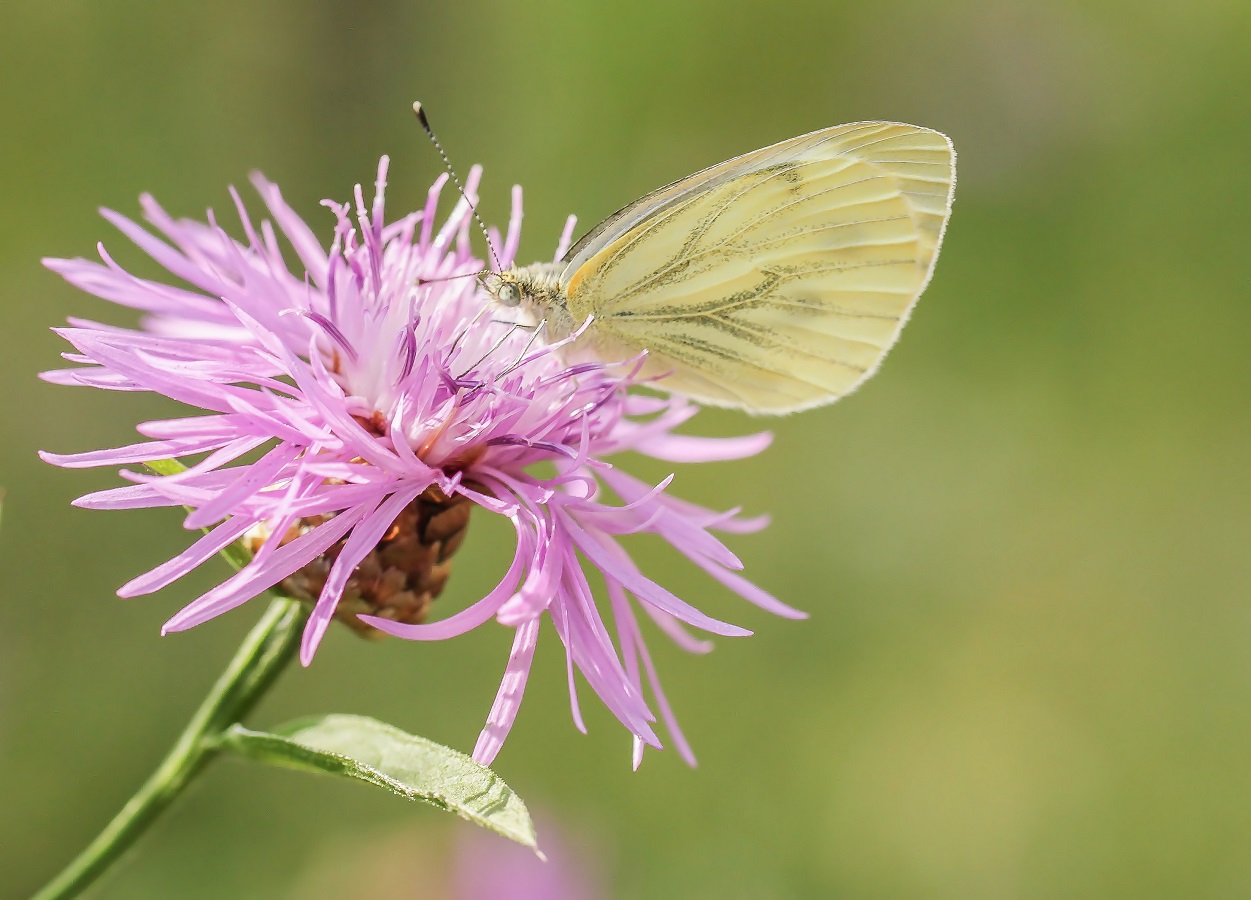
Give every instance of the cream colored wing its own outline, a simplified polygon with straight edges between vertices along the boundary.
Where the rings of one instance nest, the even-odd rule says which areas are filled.
[[[898,123],[872,122],[839,126],[792,139],[721,164],[655,192],[607,219],[571,250],[563,277],[574,321],[596,316],[588,335],[600,357],[649,351],[648,374],[669,374],[659,385],[706,403],[777,415],[830,402],[853,390],[873,372],[894,341],[931,273],[949,213],[954,180],[954,151],[944,134]]]

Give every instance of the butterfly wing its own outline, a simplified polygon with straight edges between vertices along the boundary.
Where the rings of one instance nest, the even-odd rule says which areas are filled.
[[[950,210],[954,178],[954,151],[944,134],[910,125],[872,121],[825,129],[738,157],[656,191],[610,217],[571,249],[563,276],[574,320],[596,317],[587,338],[598,344],[597,354],[624,357],[648,350],[647,373],[668,375],[660,385],[708,404],[774,415],[829,403],[851,391],[870,376],[893,343],[930,276]]]

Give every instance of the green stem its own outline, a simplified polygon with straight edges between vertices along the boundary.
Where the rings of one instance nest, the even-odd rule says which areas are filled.
[[[34,896],[33,900],[60,900],[78,895],[121,856],[219,751],[218,740],[221,734],[250,711],[276,679],[298,649],[302,628],[308,614],[307,608],[294,600],[276,599],[249,634],[160,766],[91,844],[52,881]]]

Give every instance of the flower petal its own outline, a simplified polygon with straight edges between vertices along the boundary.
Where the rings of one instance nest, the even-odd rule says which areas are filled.
[[[516,630],[509,660],[496,697],[488,716],[486,725],[480,734],[472,754],[473,759],[486,767],[493,762],[514,722],[523,696],[537,642],[539,619],[531,619]]]

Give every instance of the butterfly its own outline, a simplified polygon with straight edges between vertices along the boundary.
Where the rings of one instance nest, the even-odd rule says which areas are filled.
[[[487,275],[482,282],[496,304],[521,310],[552,342],[576,336],[570,352],[609,363],[645,356],[640,376],[656,378],[654,386],[708,405],[741,409],[754,414],[782,414],[828,404],[851,392],[872,375],[896,339],[931,276],[950,213],[955,182],[955,154],[950,139],[935,130],[894,122],[859,122],[816,131],[725,161],[654,191],[608,217],[578,241],[559,262],[513,267]]]

